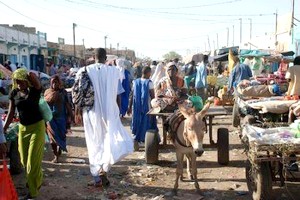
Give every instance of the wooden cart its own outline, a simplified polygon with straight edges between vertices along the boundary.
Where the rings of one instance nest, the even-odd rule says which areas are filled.
[[[229,136],[227,128],[219,128],[217,135],[217,142],[214,141],[212,131],[213,122],[213,118],[216,116],[226,115],[230,114],[228,110],[222,106],[213,106],[209,108],[206,117],[208,120],[208,124],[209,144],[203,144],[203,148],[218,148],[218,163],[223,165],[227,165],[229,161]],[[158,162],[159,149],[171,149],[175,147],[168,141],[167,136],[167,132],[163,126],[162,135],[163,135],[161,143],[159,140],[160,136],[156,131],[151,130],[147,131],[145,138],[145,153],[146,163],[150,164],[154,164]],[[166,120],[172,113],[151,113],[151,112],[147,114],[161,117],[162,124],[164,124]]]
[[[295,182],[300,182],[300,174],[299,170],[291,170],[291,163],[297,164],[296,162],[300,160],[300,144],[289,143],[281,144],[259,144],[255,142],[249,142],[248,137],[241,137],[242,141],[245,146],[245,151],[247,155],[246,168],[246,176],[248,189],[252,196],[253,200],[268,199],[272,199],[276,198],[273,196],[272,189],[273,183],[278,182],[280,183],[280,186],[284,186],[286,181]]]

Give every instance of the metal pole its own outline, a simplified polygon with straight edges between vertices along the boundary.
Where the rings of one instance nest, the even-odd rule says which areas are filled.
[[[247,19],[250,21],[250,50],[251,48],[252,44],[251,46],[252,40],[252,19],[250,18]]]
[[[229,28],[227,26],[227,47],[229,47]]]
[[[84,39],[82,39],[83,45],[83,59],[85,59],[85,48]]]
[[[208,38],[208,45],[210,51],[211,49],[209,36],[207,36]]]
[[[294,10],[295,4],[295,0],[292,0],[292,21],[291,28],[295,27],[294,26]]]
[[[277,47],[277,35],[278,21],[278,12],[276,9],[275,18],[275,44]]]
[[[104,36],[105,46],[105,51],[106,49],[106,42],[107,36],[108,35]]]
[[[74,53],[73,51],[74,55],[73,53],[75,59],[76,56],[76,52],[75,41],[75,29],[76,25],[77,24],[73,23],[73,47]]]
[[[239,18],[240,22],[240,45],[242,42],[242,18]]]
[[[117,55],[118,57],[119,49],[119,43],[117,43]]]
[[[219,49],[219,44],[218,37],[218,33],[216,33],[217,39],[217,49]]]
[[[252,38],[252,20],[253,19],[249,18],[250,24],[250,41]]]
[[[234,47],[234,36],[235,38],[234,33],[234,24],[233,26],[233,30],[232,34],[233,32],[233,37],[232,44]]]

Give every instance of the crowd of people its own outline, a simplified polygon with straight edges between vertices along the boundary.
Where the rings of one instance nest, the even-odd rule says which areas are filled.
[[[43,89],[36,74],[23,68],[14,69],[12,76],[12,89],[9,95],[9,104],[8,113],[3,125],[0,123],[0,158],[7,152],[6,141],[4,136],[15,116],[15,111],[18,110],[19,125],[18,146],[21,163],[25,169],[28,192],[27,200],[37,197],[43,180],[42,163],[45,141],[45,136],[49,137],[54,157],[52,161],[56,163],[60,162],[59,158],[63,151],[67,153],[67,146],[66,135],[72,123],[83,124],[87,147],[91,174],[94,179],[89,185],[97,187],[110,185],[108,174],[111,166],[138,148],[139,144],[145,142],[145,135],[149,129],[158,131],[156,117],[147,113],[172,112],[177,108],[178,103],[188,99],[198,113],[202,108],[204,103],[212,93],[208,94],[208,77],[211,69],[207,55],[203,55],[203,60],[197,64],[193,61],[182,65],[177,58],[158,62],[154,61],[150,64],[138,62],[134,64],[123,58],[107,61],[106,49],[98,48],[95,52],[94,60],[89,65],[74,70],[64,67],[64,73],[76,74],[74,88],[76,84],[80,89],[73,89],[73,103],[69,98],[56,67],[52,64],[47,64],[46,68],[47,72],[51,76],[50,87]],[[226,69],[221,65],[217,66],[218,78],[222,79],[227,76],[229,93],[234,93],[237,85],[243,80],[249,80],[253,77],[252,72],[248,65],[241,63],[239,59],[235,56],[234,67],[229,76]],[[293,84],[293,89],[299,96],[298,78],[299,74],[297,66],[299,62],[299,56],[294,61],[295,67],[288,70],[287,77]],[[39,108],[39,104],[42,93],[52,113],[52,119],[46,123]],[[127,133],[121,121],[126,115],[131,117],[131,135]],[[292,114],[299,116],[298,107],[293,108]],[[91,89],[92,93],[88,94],[84,91]],[[79,101],[74,102],[74,97],[79,98]]]

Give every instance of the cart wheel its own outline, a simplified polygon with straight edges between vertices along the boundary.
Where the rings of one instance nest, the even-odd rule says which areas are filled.
[[[234,127],[238,127],[240,124],[239,107],[238,109],[237,101],[235,101],[233,106],[232,117],[232,124]]]
[[[268,199],[272,199],[272,179],[271,174],[270,163],[268,162],[261,162],[258,166],[258,168],[252,166],[249,160],[247,160],[246,165],[246,176],[248,189],[249,191],[252,195],[253,200],[259,200],[264,199],[262,200]]]
[[[217,141],[218,159],[218,163],[222,165],[227,165],[229,162],[229,138],[228,129],[226,128],[219,128],[217,134]]]
[[[145,143],[145,155],[146,163],[149,164],[156,164],[158,161],[158,155],[159,139],[158,132],[155,130],[149,130],[146,132]]]

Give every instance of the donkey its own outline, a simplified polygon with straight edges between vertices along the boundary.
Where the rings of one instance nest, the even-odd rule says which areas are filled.
[[[197,173],[196,158],[204,153],[203,144],[203,139],[206,129],[205,124],[203,120],[210,106],[210,101],[205,105],[201,111],[197,113],[193,110],[192,112],[188,112],[182,105],[178,105],[180,111],[185,118],[179,125],[176,132],[174,134],[173,145],[174,143],[176,153],[177,161],[176,178],[173,191],[173,195],[177,195],[178,183],[179,178],[183,176],[183,164],[184,154],[187,158],[187,169],[188,177],[192,180],[194,180],[194,185],[198,194],[200,194],[200,190],[197,178]]]

